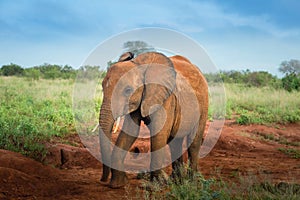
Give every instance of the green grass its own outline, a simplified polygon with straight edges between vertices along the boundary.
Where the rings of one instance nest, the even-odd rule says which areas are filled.
[[[254,131],[253,134],[255,135],[254,139],[258,139],[257,138],[262,140],[269,141],[273,141],[277,143],[286,145],[291,146],[296,146],[294,147],[300,146],[300,142],[296,141],[289,141],[286,137],[281,135],[277,136],[274,136],[276,135],[269,133],[271,134],[261,132],[259,131]]]
[[[34,158],[41,161],[45,155],[46,151],[44,146],[44,142],[49,140],[54,136],[63,136],[74,131],[71,96],[73,86],[73,82],[69,80],[48,80],[30,81],[23,78],[9,77],[0,77],[0,148],[20,152],[24,155]]]
[[[292,158],[296,159],[300,159],[300,150],[295,149],[291,148],[279,148],[278,150]]]
[[[280,89],[276,89],[267,87],[263,88],[249,87],[245,87],[244,85],[232,84],[225,84],[226,94],[227,99],[226,108],[227,118],[232,118],[234,113],[238,116],[236,119],[237,123],[242,124],[258,124],[281,123],[291,123],[295,122],[300,121],[300,92],[288,92],[284,90]]]
[[[283,200],[287,199],[292,200],[300,199],[300,184],[282,182],[275,184],[270,181],[265,177],[259,177],[254,175],[250,175],[242,177],[236,177],[240,179],[235,182],[226,182],[219,178],[214,178],[206,179],[198,171],[192,175],[185,173],[179,178],[170,178],[166,180],[161,178],[152,182],[145,180],[141,188],[136,188],[134,194],[132,194],[133,189],[129,187],[125,188],[126,192],[125,199],[141,199],[152,200],[161,199],[192,200],[196,199],[211,200],[228,200],[232,199],[241,200],[247,199],[256,200]]]

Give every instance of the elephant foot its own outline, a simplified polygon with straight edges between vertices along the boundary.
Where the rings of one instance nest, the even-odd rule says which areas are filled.
[[[101,183],[105,183],[108,182],[109,178],[110,177],[106,175],[102,175],[101,179],[100,180]]]
[[[104,183],[103,184],[107,183],[108,179],[105,179],[101,178],[100,181],[100,183]]]
[[[128,182],[128,178],[125,172],[116,170],[112,170],[112,177],[110,183],[109,182],[109,187],[114,188],[119,188],[125,186]]]
[[[109,185],[109,187],[114,189],[123,187],[128,183],[128,179],[126,175],[123,176],[119,178],[113,179],[112,179]]]

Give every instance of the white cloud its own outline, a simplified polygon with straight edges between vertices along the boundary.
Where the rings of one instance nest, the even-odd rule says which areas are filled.
[[[224,9],[221,4],[217,4],[213,2],[204,2],[188,1],[183,3],[185,4],[183,9],[180,5],[177,8],[177,12],[182,14],[180,15],[174,15],[174,18],[170,20],[177,22],[176,23],[175,27],[182,27],[183,29],[188,31],[190,27],[194,27],[201,32],[207,30],[211,29],[215,29],[238,28],[236,29],[247,27],[245,28],[250,28],[254,31],[257,31],[269,34],[273,36],[281,38],[284,37],[289,37],[300,36],[300,29],[290,28],[282,28],[275,24],[274,20],[271,16],[267,14],[255,15],[246,15],[232,10]]]

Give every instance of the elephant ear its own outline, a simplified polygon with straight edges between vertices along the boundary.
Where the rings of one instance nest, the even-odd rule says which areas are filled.
[[[120,57],[118,61],[118,62],[122,62],[127,61],[133,59],[134,55],[132,52],[125,52],[127,53],[123,53]]]
[[[169,58],[164,55],[160,53],[154,52],[149,52],[147,53],[143,53],[136,57],[133,61],[144,69],[144,91],[141,106],[141,113],[143,117],[148,116],[158,110],[162,106],[165,101],[172,93],[176,85],[176,73],[173,64]]]

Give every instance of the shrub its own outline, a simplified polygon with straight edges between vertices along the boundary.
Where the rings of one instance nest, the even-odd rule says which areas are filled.
[[[286,75],[283,79],[282,77],[282,84],[283,88],[290,92],[294,90],[299,91],[300,91],[300,76],[299,78],[296,74],[292,73],[294,74],[290,74]]]
[[[183,175],[179,177],[171,178],[165,180],[165,178],[160,178],[151,182],[146,182],[143,184],[144,196],[138,198],[149,199],[176,199],[180,200],[197,199],[201,200],[226,199],[230,199],[219,186],[223,183],[218,182],[214,179],[205,179],[201,173],[197,172],[189,173],[187,172],[191,172],[191,169],[187,169],[183,166],[179,169]]]
[[[12,64],[6,65],[4,65],[2,66],[0,71],[2,75],[7,76],[15,76],[13,75],[19,76],[23,75],[24,69],[20,66],[16,64],[10,63]]]

